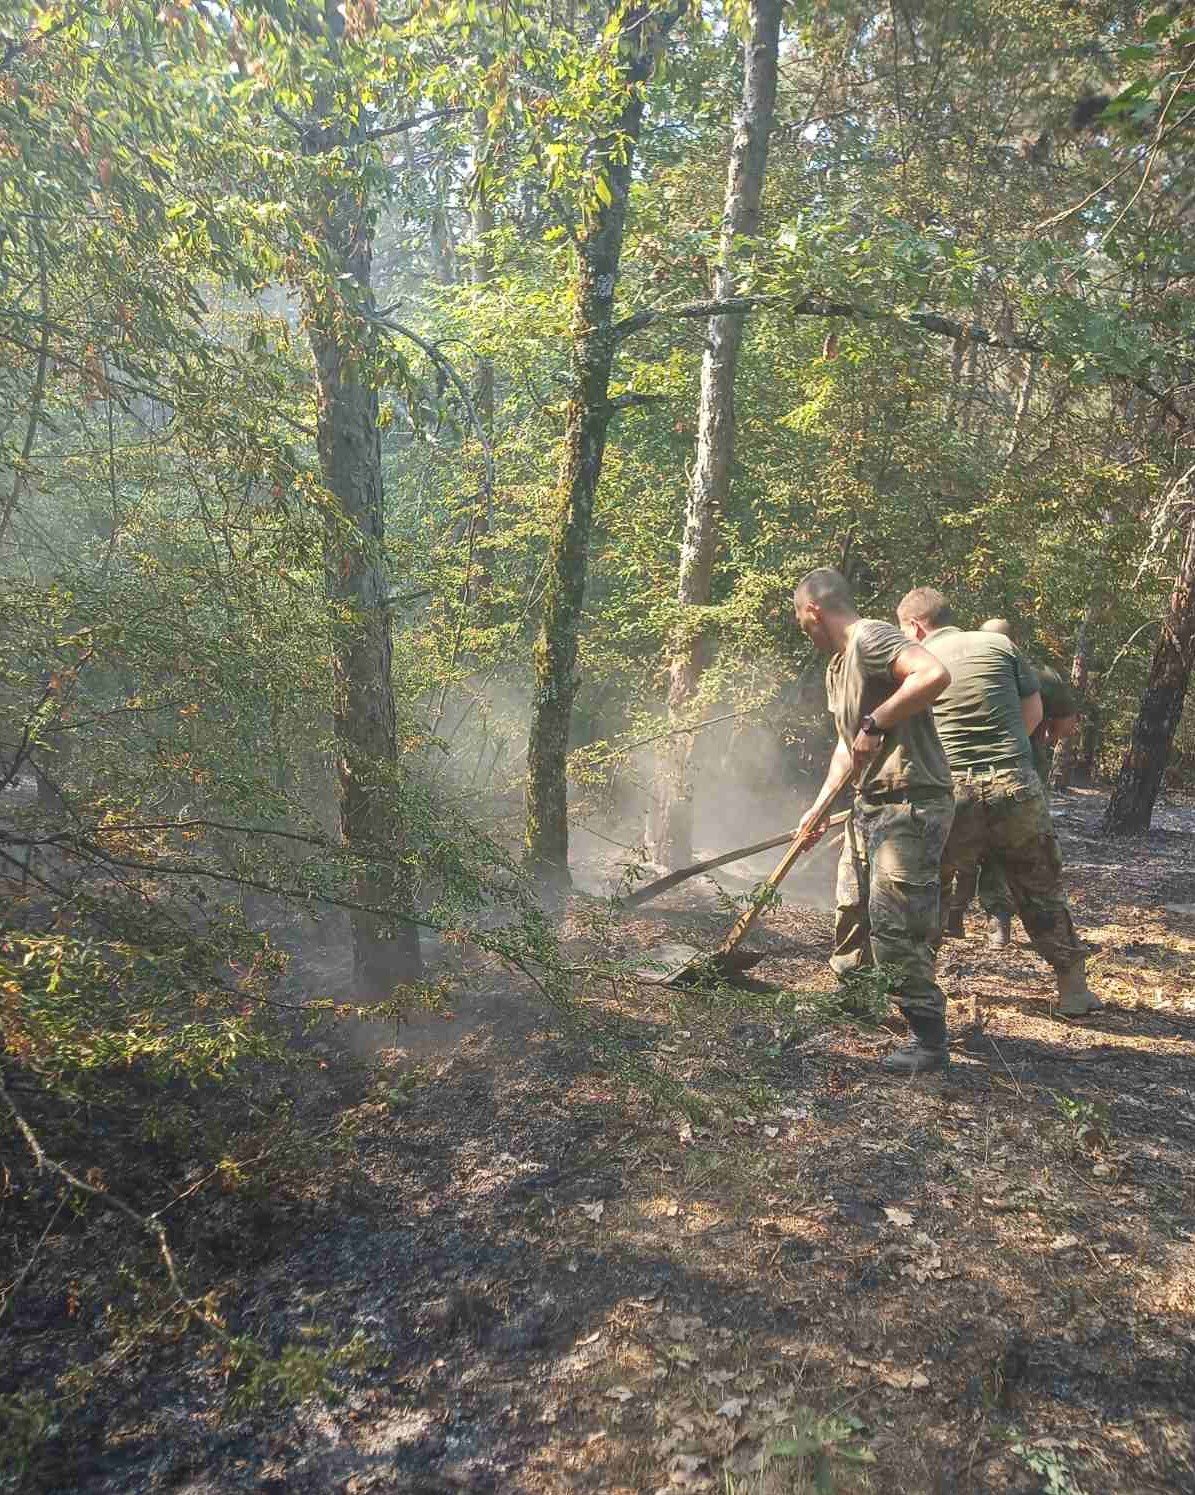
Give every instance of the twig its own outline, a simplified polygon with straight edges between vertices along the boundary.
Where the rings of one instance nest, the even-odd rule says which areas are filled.
[[[387,320],[385,310],[371,319],[379,326],[393,334],[406,338],[420,348],[454,386],[483,452],[484,474],[482,488],[487,513],[492,511],[494,500],[495,472],[493,450],[487,433],[465,384],[451,363],[436,346],[405,325]],[[472,508],[468,531],[468,547],[461,609],[454,636],[449,668],[449,676],[456,665],[467,617],[476,532],[477,506],[476,500]],[[431,729],[433,736],[443,716],[449,685],[446,679]]]
[[[18,1276],[8,1288],[4,1290],[4,1300],[0,1308],[0,1322],[15,1300],[17,1294],[33,1268],[41,1248],[51,1231],[68,1198],[68,1193],[64,1190],[60,1195],[57,1205],[49,1221],[35,1245],[31,1254]]]
[[[1145,169],[1140,182],[1127,203],[1102,236],[1098,244],[1089,248],[1088,253],[1095,249],[1101,249],[1130,211],[1147,185],[1164,134],[1163,127],[1167,114],[1184,84],[1195,68],[1193,61],[1180,76],[1159,117],[1157,130],[1145,158]],[[1180,125],[1195,114],[1195,109],[1189,111],[1175,125]]]
[[[1114,670],[1141,634],[1163,622],[1162,618],[1154,618],[1149,620],[1133,632],[1114,657],[1100,682],[1100,697],[1102,697],[1107,687],[1108,681]]]
[[[47,1154],[30,1126],[14,1104],[0,1075],[0,1098],[6,1105],[39,1170],[53,1172],[74,1189],[100,1201],[106,1206],[121,1214],[154,1239],[172,1287],[179,1301],[189,1302],[174,1259],[164,1227],[152,1217],[144,1217],[119,1198],[82,1180],[63,1164]]]
[[[1195,115],[1194,108],[1176,120],[1163,135],[1159,135],[1148,147],[1091,192],[1077,204],[1037,224],[1033,231],[1037,232],[1052,227],[1079,212],[1121,178],[1133,169],[1146,155],[1156,151],[1164,139],[1169,138]]]
[[[37,43],[43,43],[58,32],[70,26],[87,11],[87,5],[80,5],[74,9],[66,11],[57,23],[39,32],[35,27],[29,27],[23,37],[10,39],[6,44],[3,53],[0,57],[0,73],[6,72],[14,61],[31,46]]]
[[[758,310],[786,311],[794,317],[849,319],[861,323],[885,321],[964,344],[974,344],[998,350],[1049,354],[1053,349],[1037,338],[1027,336],[1002,338],[980,325],[962,323],[931,312],[915,312],[903,316],[845,302],[826,301],[810,295],[760,294],[645,309],[620,320],[611,330],[618,341],[663,320],[704,320],[714,316],[746,315]],[[1187,416],[1167,391],[1156,388],[1145,378],[1123,376],[1186,427]]]
[[[1011,1080],[1019,1098],[1023,1101],[1025,1099],[1024,1092],[1008,1064],[999,1046],[994,1038],[989,1038],[992,1046],[1009,1076]]]
[[[680,735],[696,732],[721,723],[748,716],[762,708],[752,706],[739,711],[726,714],[690,725],[672,729],[624,744],[612,746],[608,754],[594,761],[598,764],[607,762],[618,755],[655,742]]]
[[[379,327],[412,342],[424,352],[452,383],[465,409],[483,452],[485,473],[484,490],[488,501],[492,502],[495,479],[493,449],[467,388],[451,363],[435,345],[404,325],[388,320],[385,309],[370,319]]]

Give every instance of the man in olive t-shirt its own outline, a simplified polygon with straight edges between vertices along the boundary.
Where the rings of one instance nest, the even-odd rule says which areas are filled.
[[[950,904],[945,921],[945,932],[958,938],[963,936],[963,915],[977,888],[981,905],[990,920],[988,939],[993,948],[1004,949],[1011,941],[1011,917],[1015,911],[1015,903],[999,856],[989,855],[981,864],[977,876],[956,877],[953,888],[943,890]],[[1079,727],[1078,702],[1070,686],[1052,666],[1036,667],[1042,702],[1042,720],[1029,737],[1035,769],[1049,801],[1049,777],[1054,743],[1075,734]],[[996,617],[983,622],[979,631],[995,633],[1014,643],[1012,624],[1007,619]]]
[[[906,594],[896,611],[904,636],[920,642],[951,671],[951,684],[935,701],[934,716],[953,775],[956,815],[943,856],[942,881],[949,888],[955,873],[969,874],[987,854],[1001,857],[1014,900],[1034,948],[1056,971],[1061,1012],[1073,1018],[1097,1010],[1101,1004],[1086,986],[1084,950],[1077,937],[1062,887],[1061,858],[1041,783],[1034,770],[1028,737],[1041,720],[1042,708],[1036,675],[1009,640],[994,632],[964,632],[952,626],[951,614],[943,594],[927,586]]]
[[[824,785],[802,821],[802,827],[827,804],[841,775],[853,766],[856,797],[838,873],[835,945],[830,964],[843,981],[864,969],[879,965],[888,977],[890,990],[910,1028],[912,1039],[883,1062],[890,1073],[915,1074],[942,1068],[948,1063],[944,997],[934,978],[942,853],[953,814],[952,780],[929,707],[950,680],[939,662],[884,621],[860,618],[845,580],[837,571],[821,568],[805,577],[793,594],[797,622],[819,650],[831,656],[825,684],[839,740]]]

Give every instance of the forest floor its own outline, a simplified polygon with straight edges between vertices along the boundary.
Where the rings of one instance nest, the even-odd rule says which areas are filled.
[[[403,1033],[402,1045],[356,1061],[328,1041],[289,1124],[303,1151],[195,1194],[166,1217],[193,1280],[211,1290],[230,1331],[313,1348],[359,1341],[330,1375],[338,1396],[229,1415],[223,1401],[229,1360],[197,1335],[156,1334],[125,1355],[120,1330],[153,1267],[117,1303],[88,1276],[117,1227],[109,1215],[51,1233],[0,1334],[0,1392],[45,1390],[101,1356],[82,1411],[68,1429],[47,1423],[28,1480],[42,1491],[546,1492],[1021,1492],[1195,1492],[1195,811],[1167,808],[1142,842],[1099,839],[1100,796],[1077,794],[1058,811],[1077,923],[1093,949],[1089,974],[1107,1009],[1077,1025],[1051,1017],[1047,973],[1017,928],[1009,951],[989,951],[977,916],[939,962],[956,1046],[948,1074],[914,1082],[885,1079],[876,1064],[895,1034],[842,1013],[828,987],[829,912],[785,904],[751,939],[769,950],[754,991],[708,993],[598,986],[583,995],[586,1015],[616,1025],[625,1052],[686,1082],[698,1103],[689,1118],[652,1101],[612,1057],[560,1032],[501,972],[480,967],[454,1026],[430,1019]],[[586,898],[573,900],[566,932],[579,967],[592,949],[632,958],[657,938],[712,943],[728,922],[715,897],[692,885],[606,928]],[[275,1378],[302,1379],[301,1352]]]

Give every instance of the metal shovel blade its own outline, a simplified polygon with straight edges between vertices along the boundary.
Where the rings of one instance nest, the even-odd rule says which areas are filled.
[[[682,985],[699,982],[704,975],[713,978],[732,978],[749,970],[765,958],[766,952],[737,949],[727,953],[705,951],[691,945],[679,943],[665,943],[652,948],[647,954],[644,962],[635,972],[636,978],[647,984],[666,985]]]

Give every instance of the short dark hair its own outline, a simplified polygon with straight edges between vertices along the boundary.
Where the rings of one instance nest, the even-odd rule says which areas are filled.
[[[952,625],[954,615],[944,595],[933,587],[918,587],[908,592],[901,600],[897,608],[897,619],[912,619],[936,628]]]
[[[825,567],[813,570],[800,581],[794,592],[794,604],[803,601],[815,604],[827,611],[836,612],[852,612],[856,609],[848,580],[836,569]]]

